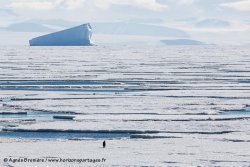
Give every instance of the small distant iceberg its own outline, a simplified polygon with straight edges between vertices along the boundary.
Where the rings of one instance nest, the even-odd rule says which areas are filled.
[[[85,24],[67,29],[49,34],[34,38],[29,41],[30,46],[89,46],[93,45],[92,40],[91,42],[92,32],[92,28],[90,24],[88,23],[86,24]]]
[[[167,45],[204,45],[206,44],[200,41],[188,39],[172,39],[170,40],[161,40],[161,42]]]

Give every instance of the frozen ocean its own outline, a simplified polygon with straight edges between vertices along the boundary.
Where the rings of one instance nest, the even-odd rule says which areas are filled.
[[[10,46],[0,47],[0,159],[18,158],[83,159],[105,159],[105,161],[98,162],[52,163],[48,162],[40,163],[17,162],[1,161],[0,165],[8,167],[35,166],[132,166],[155,166],[159,167],[174,166],[250,166],[250,49],[246,47],[232,46],[217,46],[213,45],[180,47],[170,46],[139,46],[133,47],[125,45],[119,46],[63,47],[46,47]],[[102,148],[102,141],[106,140],[106,148]]]

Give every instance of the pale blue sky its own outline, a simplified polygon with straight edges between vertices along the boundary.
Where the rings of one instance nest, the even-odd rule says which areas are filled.
[[[116,21],[137,22],[141,22],[149,24],[155,24],[182,29],[190,33],[219,33],[223,34],[232,33],[238,33],[242,36],[246,36],[250,31],[250,0],[0,0],[0,26],[4,26],[15,22],[19,22],[32,19],[62,19],[81,22],[109,22]]]

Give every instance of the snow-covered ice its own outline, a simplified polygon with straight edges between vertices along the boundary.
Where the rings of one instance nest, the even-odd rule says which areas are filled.
[[[230,166],[248,166],[250,162],[250,132],[250,114],[249,110],[250,100],[250,71],[249,67],[250,57],[250,49],[242,47],[223,47],[206,45],[208,46],[174,47],[160,46],[152,48],[124,46],[64,47],[2,47],[0,55],[0,158],[2,166],[24,166],[22,163],[5,163],[1,160],[6,157],[51,158],[104,158],[108,160],[104,163],[83,164],[89,166]],[[80,166],[75,163],[40,163],[35,166]],[[107,147],[102,149],[102,140],[107,140]],[[26,166],[34,166],[33,163],[25,163]],[[53,119],[63,117],[71,119]]]

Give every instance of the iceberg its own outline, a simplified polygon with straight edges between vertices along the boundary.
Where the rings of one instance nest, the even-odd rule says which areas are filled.
[[[34,38],[29,41],[30,46],[89,46],[93,45],[91,40],[92,32],[92,28],[90,24],[88,22],[87,24],[83,24],[79,26],[74,27],[60,31],[52,33],[38,37]]]
[[[206,44],[200,41],[188,39],[173,39],[171,40],[161,40],[161,42],[167,45],[204,45]]]

